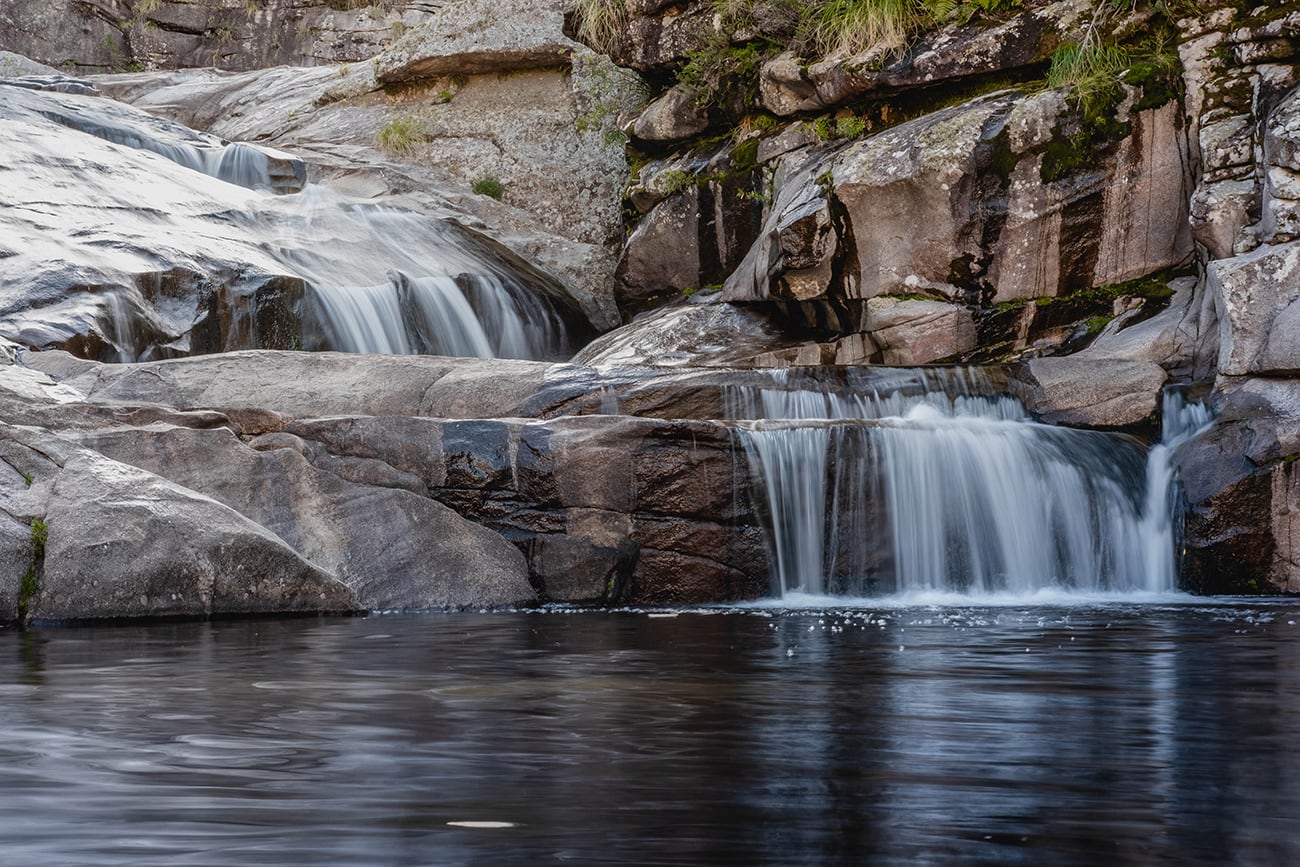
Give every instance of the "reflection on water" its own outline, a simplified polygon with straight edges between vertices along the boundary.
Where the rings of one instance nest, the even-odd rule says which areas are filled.
[[[1039,864],[1300,863],[1300,603],[764,610],[721,613],[563,613],[461,614],[0,632],[0,834],[4,863],[54,865],[401,865],[546,862],[658,864],[991,863]]]

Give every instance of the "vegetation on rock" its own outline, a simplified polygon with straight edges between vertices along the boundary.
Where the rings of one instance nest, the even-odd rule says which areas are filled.
[[[390,120],[380,128],[375,138],[375,146],[380,150],[394,157],[408,157],[415,154],[425,137],[422,125],[418,119],[411,117],[397,117]]]

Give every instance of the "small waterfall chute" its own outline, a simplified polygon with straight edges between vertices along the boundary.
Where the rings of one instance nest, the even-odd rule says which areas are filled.
[[[1076,592],[1166,592],[1174,590],[1176,566],[1169,452],[1175,438],[1204,423],[1205,412],[1166,399],[1166,435],[1149,453],[1132,437],[1034,423],[1015,398],[993,392],[969,371],[940,380],[927,371],[921,386],[847,395],[789,387],[782,379],[739,400],[737,416],[758,420],[742,427],[742,437],[769,516],[771,557],[777,592],[860,596],[899,593],[1027,594],[1049,589]]]

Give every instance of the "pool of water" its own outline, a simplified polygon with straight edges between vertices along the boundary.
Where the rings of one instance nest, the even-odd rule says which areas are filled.
[[[534,863],[743,864],[1300,864],[1300,601],[1175,601],[1161,603],[833,606],[718,611],[461,613],[0,631],[0,863],[19,865],[413,865]]]

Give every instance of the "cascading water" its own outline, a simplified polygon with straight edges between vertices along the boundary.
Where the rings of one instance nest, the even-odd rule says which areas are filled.
[[[372,206],[344,206],[324,188],[310,187],[300,195],[276,200],[277,219],[266,227],[269,254],[308,283],[307,304],[317,332],[304,336],[304,348],[364,353],[421,354],[545,359],[566,356],[570,350],[565,324],[553,302],[518,281],[508,268],[466,249],[452,229],[438,222],[400,209]]]
[[[915,388],[846,396],[775,386],[747,396],[734,414],[756,420],[741,432],[754,472],[766,495],[774,570],[780,593],[859,595],[937,591],[969,593],[1027,593],[1052,588],[1083,592],[1173,591],[1176,571],[1171,449],[1207,421],[1204,408],[1184,406],[1176,395],[1166,397],[1164,439],[1148,453],[1131,437],[1033,423],[1017,400],[1005,395],[970,393],[988,388],[966,371],[943,383],[926,371]]]
[[[46,153],[24,159],[77,177],[82,153],[97,152],[121,174],[80,172],[95,193],[81,237],[97,239],[105,227],[92,219],[99,212],[115,214],[110,243],[89,242],[77,249],[83,266],[64,279],[88,287],[82,298],[69,299],[62,329],[25,323],[11,326],[10,332],[36,331],[50,346],[81,340],[98,356],[127,362],[199,351],[291,347],[352,352],[555,359],[570,357],[591,326],[562,285],[490,240],[446,219],[365,203],[348,202],[321,186],[303,186],[306,171],[301,161],[269,148],[226,142],[96,96],[52,90],[67,83],[35,79],[0,83],[0,117],[18,120]],[[145,289],[153,276],[164,277],[162,289],[151,295]],[[41,188],[17,198],[20,202],[43,202]],[[124,192],[122,177],[142,178],[137,190]]]

